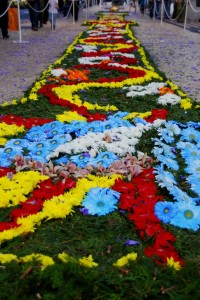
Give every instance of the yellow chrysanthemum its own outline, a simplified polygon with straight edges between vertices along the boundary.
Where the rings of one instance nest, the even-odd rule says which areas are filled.
[[[90,268],[99,266],[98,265],[98,263],[94,262],[92,256],[92,255],[87,256],[89,257],[84,257],[79,259],[79,263],[84,266]]]
[[[189,98],[185,98],[187,99],[182,99],[180,102],[180,104],[181,108],[186,109],[184,110],[191,109],[192,108],[192,104]]]
[[[76,120],[79,121],[84,121],[88,120],[84,117],[80,115],[75,111],[74,112],[66,111],[68,112],[64,112],[63,114],[56,115],[56,119],[61,122],[66,122],[71,123],[71,122]]]

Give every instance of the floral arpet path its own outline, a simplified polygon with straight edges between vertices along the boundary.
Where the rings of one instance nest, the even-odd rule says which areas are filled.
[[[174,106],[180,111],[199,110],[199,106],[190,99],[174,84],[157,73],[147,59],[144,50],[134,36],[130,28],[136,23],[124,21],[123,15],[100,15],[99,20],[87,22],[91,27],[77,38],[68,49],[62,58],[42,74],[41,78],[32,88],[28,97],[24,97],[19,101],[25,105],[29,101],[39,102],[42,96],[53,106],[63,107],[62,113],[56,114],[56,118],[25,118],[11,114],[1,116],[0,147],[0,208],[13,207],[6,221],[0,223],[0,239],[2,243],[27,232],[34,232],[44,220],[63,218],[75,213],[75,206],[85,215],[103,216],[118,210],[127,216],[142,241],[147,236],[152,242],[143,252],[154,259],[156,263],[169,266],[179,270],[184,263],[174,245],[177,238],[163,227],[163,223],[195,231],[200,227],[200,122],[189,121],[182,123],[172,119],[170,115],[170,108]],[[106,93],[111,91],[121,91],[123,97],[117,102],[138,99],[150,99],[152,109],[140,111],[135,105],[135,110],[120,110],[114,102],[107,103]],[[37,254],[19,258],[12,254],[0,254],[0,261],[4,263],[14,260],[25,261],[37,258],[44,267],[54,263],[52,258]],[[137,148],[144,134],[154,131],[153,148],[147,153],[142,152]],[[90,255],[77,261],[64,252],[57,256],[64,262],[71,260],[93,268],[98,265]],[[121,267],[137,257],[137,253],[130,253],[116,261],[113,266]],[[104,104],[98,104],[95,98],[95,93],[103,93],[101,99]],[[164,187],[166,196],[161,193]],[[18,105],[14,100],[13,105]]]

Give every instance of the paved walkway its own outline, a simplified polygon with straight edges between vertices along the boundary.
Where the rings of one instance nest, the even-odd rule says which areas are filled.
[[[108,9],[109,3],[101,8],[98,6],[91,8],[87,15],[85,10],[81,10],[79,16],[79,22],[73,23],[72,17],[65,19],[60,17],[57,21],[57,27],[55,31],[51,31],[49,23],[35,32],[31,30],[29,19],[22,21],[22,42],[20,42],[19,31],[10,32],[10,37],[7,41],[0,38],[0,105],[6,101],[10,102],[15,98],[22,97],[24,92],[40,75],[45,69],[62,55],[64,51],[79,33],[87,29],[81,25],[86,18],[91,19],[96,19],[95,13],[96,11]],[[140,26],[134,28],[135,35],[150,54],[157,66],[175,83],[193,99],[200,102],[200,36],[198,32],[192,32],[189,30],[184,31],[182,27],[177,26],[165,22],[161,25],[160,20],[151,20],[148,15],[141,15],[138,9],[137,12],[131,11],[127,18],[136,20]]]

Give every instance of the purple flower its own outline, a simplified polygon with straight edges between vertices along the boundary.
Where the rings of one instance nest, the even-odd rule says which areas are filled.
[[[140,242],[138,241],[128,239],[125,241],[125,245],[128,246],[134,246],[140,244]]]
[[[88,209],[84,208],[79,208],[79,211],[84,215],[88,215],[89,214]]]
[[[12,180],[11,179],[13,178],[13,173],[12,172],[8,172],[7,175],[8,179]]]

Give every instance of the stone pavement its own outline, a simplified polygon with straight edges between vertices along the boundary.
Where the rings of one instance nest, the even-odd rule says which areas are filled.
[[[63,53],[79,33],[88,28],[80,25],[87,19],[96,19],[95,11],[104,10],[108,10],[109,4],[101,6],[96,6],[89,9],[87,14],[85,10],[81,10],[79,14],[79,22],[73,23],[72,17],[67,18],[59,17],[57,21],[56,31],[52,31],[49,23],[41,28],[36,32],[32,31],[28,17],[22,22],[21,41],[18,31],[9,31],[10,37],[7,41],[0,38],[0,105],[6,101],[10,102],[16,98],[22,97],[25,90],[32,85],[33,82],[40,77],[41,73],[51,64],[61,57]],[[161,71],[184,91],[189,94],[187,95],[200,103],[200,36],[198,32],[193,32],[190,30],[183,30],[183,27],[176,26],[167,22],[162,23],[158,20],[152,20],[146,13],[143,17],[140,13],[138,8],[136,14],[132,9],[126,18],[137,21],[139,26],[134,28],[135,35],[150,54],[155,63]],[[125,7],[121,10],[129,10],[129,7]]]

